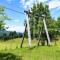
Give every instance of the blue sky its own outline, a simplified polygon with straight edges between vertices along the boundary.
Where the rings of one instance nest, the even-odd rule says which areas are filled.
[[[19,11],[23,13],[25,12],[23,11],[27,9],[27,5],[29,5],[29,8],[31,8],[34,2],[35,3],[37,2],[35,1],[39,2],[43,2],[49,5],[50,13],[51,11],[51,16],[56,19],[56,18],[60,16],[60,0],[29,0],[30,1],[26,0],[28,1],[24,0],[0,0],[0,5],[2,5],[6,7],[14,10]],[[6,22],[6,27],[10,27],[6,30],[14,31],[21,32],[25,31],[24,30],[24,23],[25,15],[24,15],[20,13],[15,12],[7,9],[5,9],[6,13],[6,15],[7,15],[13,20],[7,21]]]

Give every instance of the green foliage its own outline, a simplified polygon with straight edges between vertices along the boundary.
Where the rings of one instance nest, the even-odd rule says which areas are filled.
[[[0,5],[0,14],[3,14],[4,12],[4,7]]]
[[[38,4],[33,4],[33,8],[32,6],[31,11],[29,15],[30,19],[30,24],[31,34],[33,38],[33,35],[39,35],[39,30],[40,32],[42,27],[44,31],[44,29],[43,20],[42,22],[43,18],[42,15],[44,15],[47,23],[47,25],[51,26],[52,24],[51,25],[49,24],[52,20],[51,21],[52,17],[51,19],[49,8],[48,5],[46,5],[42,3],[36,3]]]
[[[5,23],[2,21],[0,21],[0,30],[3,29],[4,29],[4,27]]]
[[[17,33],[16,31],[12,31],[14,32],[5,33],[4,32],[2,36],[0,36],[0,40],[1,39],[5,41],[10,40],[8,39],[20,38],[22,37],[22,33]]]
[[[58,28],[60,28],[60,17],[58,17],[56,23]]]
[[[9,20],[8,16],[6,15],[4,6],[1,6],[0,4],[0,30],[3,29],[4,29],[4,25],[5,25],[4,21],[7,20]]]
[[[21,60],[20,56],[17,56],[11,53],[0,53],[0,60]]]
[[[14,32],[10,32],[9,36],[10,40],[12,38],[16,38],[17,36],[17,34],[15,30]]]
[[[49,34],[51,41],[55,39],[56,37],[57,39],[57,28],[59,26],[60,28],[60,19],[59,17],[57,22],[52,18],[49,10],[49,6],[43,3],[39,3],[35,4],[34,2],[32,9],[31,7],[31,13],[30,10],[28,15],[30,19],[29,22],[30,22],[30,26],[31,34],[32,38],[38,38],[40,40],[45,41],[46,40],[47,41],[47,39],[44,27],[43,21],[44,17],[45,19],[49,33]],[[42,31],[41,29],[42,27]],[[39,37],[40,35],[40,39]],[[44,15],[44,16],[43,17],[43,15]],[[41,32],[41,33],[40,34],[40,32]],[[44,32],[44,33],[43,34],[43,32]],[[47,43],[48,43],[49,42],[47,42]],[[58,25],[58,26],[57,26],[57,25]]]

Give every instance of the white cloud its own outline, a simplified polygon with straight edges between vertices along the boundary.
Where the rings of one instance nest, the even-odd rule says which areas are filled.
[[[29,0],[25,1],[26,0],[21,0],[20,3],[22,3],[24,9],[25,9],[29,8],[27,6],[31,7],[33,2],[33,0]]]
[[[36,0],[39,2],[45,2],[49,0],[47,0]]]
[[[26,0],[20,0],[20,3],[22,3],[24,8],[25,9],[29,8],[27,7],[28,5],[30,9],[31,6],[32,8],[33,3],[40,2],[45,2],[49,0],[30,0],[24,1]]]
[[[49,9],[53,9],[57,7],[59,8],[60,6],[60,0],[50,0],[52,1],[46,0],[27,0],[25,3],[25,0],[20,0],[20,3],[22,3],[24,9],[25,9],[29,8],[27,6],[28,4],[31,8],[34,2],[36,3],[37,2],[43,2],[50,1],[48,2],[49,8]]]
[[[49,7],[49,9],[53,9],[58,7],[59,9],[60,5],[60,0],[53,0],[48,3]]]
[[[13,26],[8,26],[9,28],[5,30],[10,31],[22,32],[23,33],[25,29],[25,27],[23,26],[18,26],[14,25],[16,26],[11,25]]]

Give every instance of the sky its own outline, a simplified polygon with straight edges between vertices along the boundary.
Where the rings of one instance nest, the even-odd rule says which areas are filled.
[[[28,9],[27,5],[28,7],[29,5],[29,9],[32,7],[33,3],[40,2],[38,3],[42,2],[45,3],[49,5],[49,9],[51,13],[52,18],[58,19],[56,18],[60,16],[60,0],[0,0],[0,5],[2,5],[8,8],[15,10],[19,12],[23,12],[21,13],[19,13],[12,11],[8,9],[5,9],[5,12],[8,17],[12,19],[13,20],[6,21],[5,20],[6,24],[5,26],[10,28],[6,29],[6,30],[11,31],[24,32],[24,27],[25,29],[24,25],[25,15],[23,14],[22,13],[24,13],[24,10]]]

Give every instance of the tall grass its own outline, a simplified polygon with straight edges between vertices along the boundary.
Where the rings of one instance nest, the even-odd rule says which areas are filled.
[[[48,47],[48,46],[37,46],[37,41],[36,40],[32,40],[32,48],[31,49],[28,48],[28,40],[26,39],[24,40],[24,43],[23,43],[23,48],[20,48],[21,41],[23,39],[17,38],[18,39],[8,40],[8,41],[0,41],[0,60],[4,60],[5,59],[5,60],[60,60],[60,41],[57,41],[57,46],[54,46],[54,44],[52,46]],[[14,56],[16,56],[14,57]],[[15,58],[15,57],[17,57]]]

